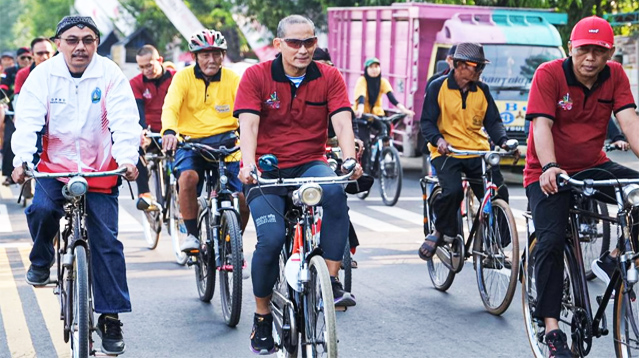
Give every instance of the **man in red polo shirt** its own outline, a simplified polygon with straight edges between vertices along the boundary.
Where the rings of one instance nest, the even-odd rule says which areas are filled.
[[[245,192],[254,182],[250,172],[256,167],[257,158],[265,154],[274,154],[278,159],[281,177],[301,177],[336,176],[324,159],[329,115],[346,159],[355,157],[354,136],[351,121],[352,114],[344,80],[338,70],[333,67],[311,61],[317,42],[313,23],[301,15],[291,15],[281,20],[273,44],[282,53],[274,60],[262,63],[247,69],[240,83],[235,103],[234,115],[240,120],[240,138],[243,166],[239,174],[240,180],[245,184]],[[270,298],[279,270],[278,257],[285,239],[285,223],[283,218],[287,193],[267,193],[263,196],[253,192],[247,199],[255,223],[258,240],[252,261],[251,274],[256,304],[256,310],[251,338],[251,348],[254,353],[269,354],[275,350],[272,335],[272,317],[269,307]],[[320,239],[324,257],[330,272],[336,305],[355,305],[355,300],[351,294],[344,291],[337,277],[349,231],[346,196],[341,185],[323,185],[323,228]],[[265,171],[261,176],[273,178],[279,174]],[[357,165],[354,179],[362,174],[361,168]]]
[[[638,172],[611,162],[602,150],[611,113],[615,114],[622,130],[629,140],[630,148],[638,156],[638,120],[628,78],[620,64],[609,60],[615,51],[612,27],[603,19],[593,16],[580,20],[573,29],[568,47],[570,57],[545,63],[538,68],[534,76],[529,99],[526,119],[531,121],[528,143],[527,161],[524,172],[524,184],[531,209],[538,240],[535,270],[537,295],[536,317],[545,321],[546,339],[551,357],[573,357],[566,343],[566,337],[558,326],[563,288],[563,249],[571,199],[570,191],[557,189],[556,176],[561,173],[573,175],[577,178],[608,179],[613,178],[638,178]],[[605,256],[600,260],[610,262],[612,258]]]
[[[55,54],[52,41],[48,38],[44,37],[37,37],[31,41],[31,52],[32,52],[34,61],[31,65],[20,69],[16,74],[14,89],[14,102],[17,102],[17,98],[25,81],[33,69],[40,64],[49,59]]]
[[[155,133],[160,133],[162,126],[161,117],[164,100],[176,70],[164,67],[162,58],[155,47],[151,45],[145,45],[137,51],[136,60],[141,73],[131,79],[130,82],[138,108],[140,119],[140,124],[143,129],[143,134],[149,129]],[[137,164],[139,175],[136,181],[139,197],[135,207],[141,210],[149,210],[157,208],[150,192],[148,172],[144,160],[139,160]],[[159,151],[160,147],[153,141],[147,145],[146,150]],[[141,158],[144,158],[145,149],[140,148]]]

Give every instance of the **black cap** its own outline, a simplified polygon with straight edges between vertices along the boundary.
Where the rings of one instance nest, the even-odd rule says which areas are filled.
[[[99,39],[100,37],[100,33],[95,23],[91,17],[87,16],[65,16],[58,24],[54,38],[59,38],[61,34],[71,28],[76,26],[82,29],[82,28],[87,27],[93,31]]]
[[[459,60],[468,61],[476,63],[481,63],[483,64],[490,63],[490,61],[486,59],[484,53],[482,44],[472,43],[459,43],[453,57],[454,60]]]
[[[31,54],[31,50],[27,47],[22,47],[18,49],[16,53],[17,53],[17,57],[19,57],[24,54],[32,55]]]
[[[327,61],[331,62],[331,58],[328,52],[328,49],[323,49],[319,47],[317,47],[314,52],[313,57],[312,59],[318,61]]]

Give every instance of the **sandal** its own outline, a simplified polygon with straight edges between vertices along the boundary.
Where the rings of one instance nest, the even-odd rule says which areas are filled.
[[[421,259],[427,261],[431,259],[435,253],[438,246],[440,246],[443,241],[442,235],[439,239],[435,234],[427,235],[424,242],[418,250],[418,254]]]

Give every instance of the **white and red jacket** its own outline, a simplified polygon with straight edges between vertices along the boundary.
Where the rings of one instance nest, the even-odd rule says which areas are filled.
[[[24,162],[33,163],[39,153],[39,160],[34,162],[40,172],[64,172],[77,171],[79,167],[84,171],[108,171],[125,164],[137,164],[141,130],[137,106],[129,82],[117,65],[105,57],[95,54],[81,78],[72,78],[63,56],[60,54],[36,67],[31,73],[21,90],[16,109],[16,130],[12,137],[12,149],[15,154],[14,167],[20,166]],[[117,177],[89,178],[90,191],[109,193],[116,184]],[[38,135],[43,129],[42,152],[38,153],[36,145]]]

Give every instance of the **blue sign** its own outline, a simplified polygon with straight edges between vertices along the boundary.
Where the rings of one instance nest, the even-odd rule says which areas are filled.
[[[515,118],[513,114],[509,112],[506,111],[501,113],[501,117],[504,124],[509,124],[514,122]]]

